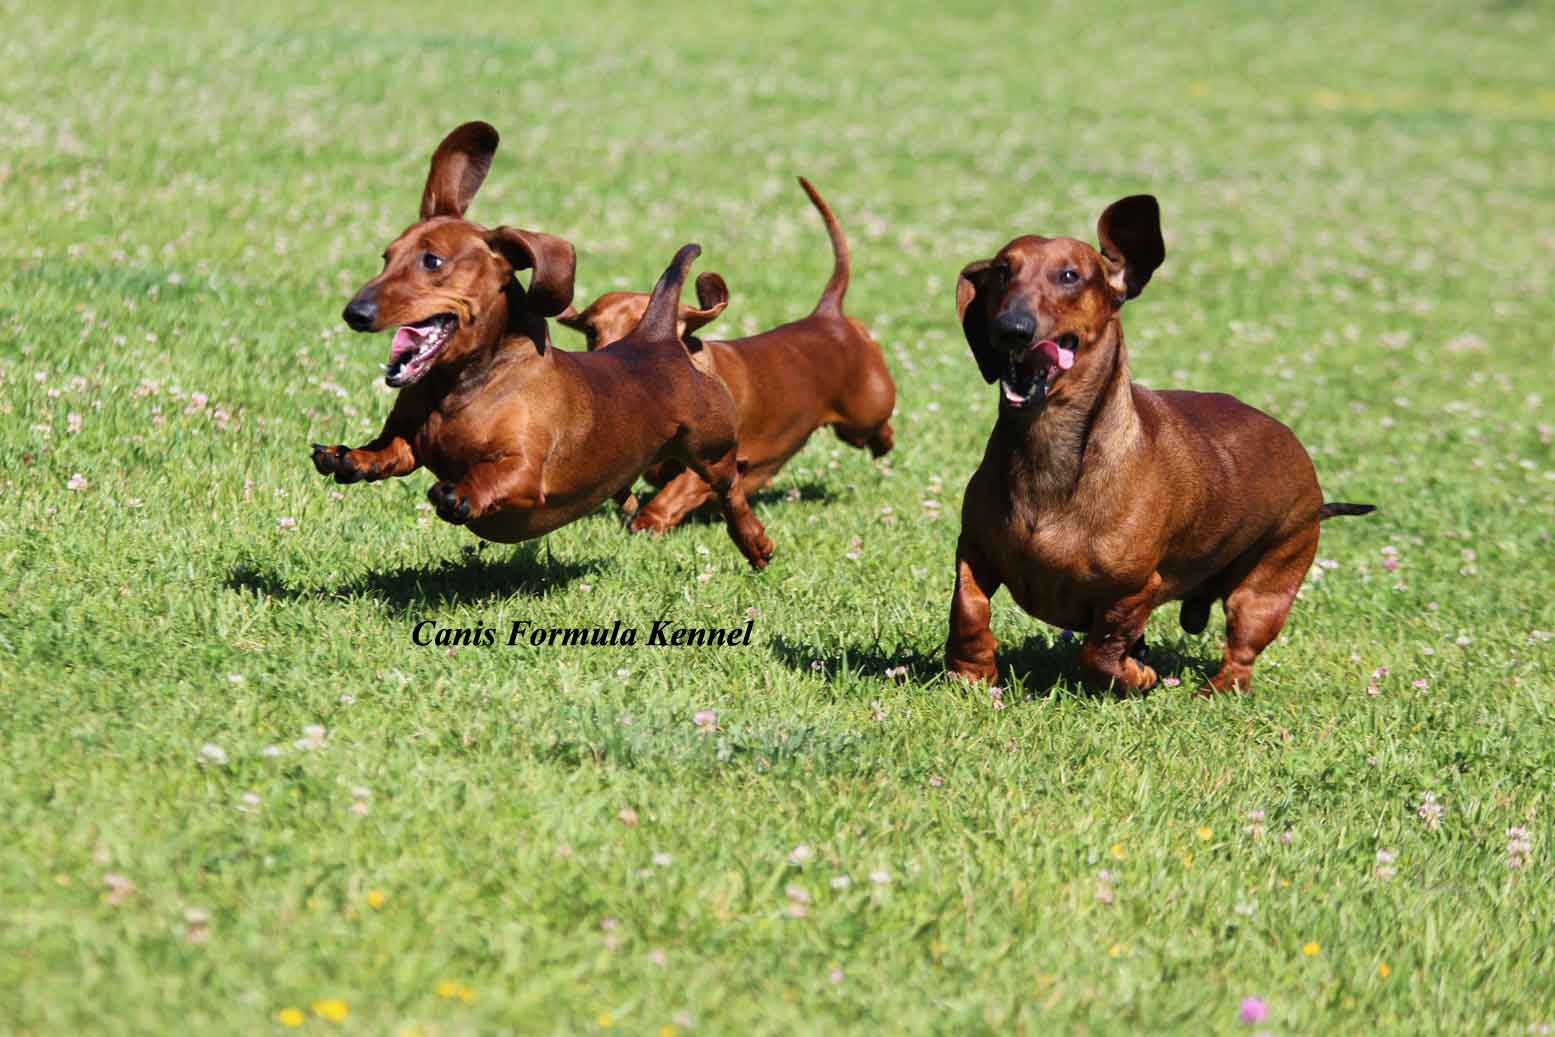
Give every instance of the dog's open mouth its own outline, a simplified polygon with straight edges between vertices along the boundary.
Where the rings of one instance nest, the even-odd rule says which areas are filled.
[[[1010,352],[1001,381],[1002,396],[1005,403],[1018,410],[1045,400],[1062,373],[1073,367],[1078,338],[1070,332],[1056,338],[1044,339],[1034,343],[1022,350]]]
[[[424,375],[459,324],[454,314],[444,313],[410,324],[403,325],[398,328],[391,343],[385,377],[388,386],[401,387],[414,383]]]

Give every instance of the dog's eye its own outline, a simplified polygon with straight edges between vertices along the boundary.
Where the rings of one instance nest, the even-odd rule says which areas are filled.
[[[444,259],[434,253],[428,251],[423,253],[421,260],[421,264],[424,269],[428,271],[434,271],[438,269],[443,265]]]
[[[1066,268],[1058,272],[1057,278],[1060,284],[1065,285],[1073,285],[1079,283],[1081,279],[1079,272],[1073,268]]]

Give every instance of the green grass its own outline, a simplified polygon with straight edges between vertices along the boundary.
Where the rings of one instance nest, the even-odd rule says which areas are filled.
[[[288,1033],[277,1014],[299,1008],[305,1034],[680,1033],[1242,1032],[1240,999],[1265,997],[1274,1034],[1524,1032],[1555,1017],[1551,860],[1555,722],[1554,578],[1555,79],[1546,54],[1555,16],[1548,4],[1204,4],[1170,17],[1156,4],[950,11],[926,2],[846,15],[825,4],[704,5],[655,16],[647,5],[343,6],[276,0],[214,6],[0,2],[0,270],[0,1031],[12,1033]],[[525,547],[484,546],[420,509],[428,476],[336,490],[309,466],[307,443],[367,440],[390,403],[376,381],[385,341],[346,334],[338,310],[414,212],[431,147],[468,117],[496,123],[505,140],[472,217],[564,234],[579,246],[579,298],[649,283],[681,242],[698,239],[734,294],[717,333],[752,331],[808,310],[830,268],[824,235],[791,176],[815,179],[853,238],[851,309],[882,341],[900,385],[897,451],[881,464],[821,434],[757,503],[780,552],[767,573],[752,576],[715,523],[656,540],[628,538],[605,511]],[[1169,258],[1125,320],[1138,379],[1229,391],[1289,422],[1311,449],[1329,498],[1378,502],[1378,515],[1329,524],[1319,556],[1336,564],[1309,584],[1248,697],[1199,702],[1186,694],[1218,657],[1219,610],[1204,637],[1184,636],[1166,611],[1148,629],[1158,667],[1183,683],[1128,702],[1078,692],[1070,648],[1000,595],[993,620],[1012,679],[1004,708],[939,676],[959,500],[995,413],[952,317],[955,271],[1021,232],[1090,234],[1105,202],[1144,189],[1162,199]],[[755,609],[755,644],[711,655],[650,649],[416,648],[413,624],[741,623]],[[1510,826],[1529,830],[1531,861],[1507,867]],[[1434,829],[1416,814],[1427,791],[1446,808]],[[349,1007],[341,1024],[311,1008],[333,998]],[[293,747],[316,723],[324,748]]]

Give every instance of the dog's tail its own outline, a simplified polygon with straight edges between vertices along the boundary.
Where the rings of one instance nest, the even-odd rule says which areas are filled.
[[[655,285],[646,308],[633,333],[650,341],[678,341],[677,322],[681,294],[692,263],[701,253],[700,245],[691,243],[682,246]]]
[[[830,239],[834,256],[834,266],[833,271],[813,312],[841,317],[844,297],[850,280],[850,251],[846,237],[828,205],[810,182],[801,176],[799,182],[823,220]]]
[[[1352,516],[1365,515],[1375,511],[1377,506],[1370,504],[1361,504],[1342,502],[1329,502],[1322,505],[1319,510],[1319,521],[1338,516]]]

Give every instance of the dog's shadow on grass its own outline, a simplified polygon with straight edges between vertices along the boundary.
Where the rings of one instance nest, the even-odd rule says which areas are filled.
[[[771,650],[778,659],[795,670],[827,675],[833,679],[844,674],[863,680],[929,684],[945,676],[943,659],[938,649],[931,653],[887,652],[876,646],[823,647],[778,636],[771,641]],[[1017,644],[1001,644],[997,653],[1001,681],[1029,699],[1050,697],[1063,691],[1100,699],[1115,698],[1113,693],[1088,689],[1078,663],[1079,637],[1040,633],[1030,635]],[[1145,661],[1163,678],[1174,678],[1184,684],[1197,683],[1215,671],[1215,660],[1199,654],[1199,642],[1177,638],[1150,645]]]
[[[766,486],[747,497],[752,506],[764,506],[797,501],[826,504],[838,500],[835,492],[825,484],[812,480],[782,488]],[[721,511],[716,501],[710,501],[692,512],[683,522],[687,525],[700,525],[721,524],[723,520]],[[645,489],[641,497],[643,507],[651,502],[652,498]]]
[[[366,597],[375,598],[400,613],[432,605],[454,605],[519,595],[536,596],[560,589],[604,567],[602,558],[579,561],[559,560],[536,545],[528,544],[505,556],[473,546],[465,548],[458,558],[445,560],[431,567],[404,567],[383,571],[375,571],[343,583],[319,585],[295,584],[249,563],[237,565],[229,573],[224,583],[231,590],[249,591],[279,600],[297,600]]]

